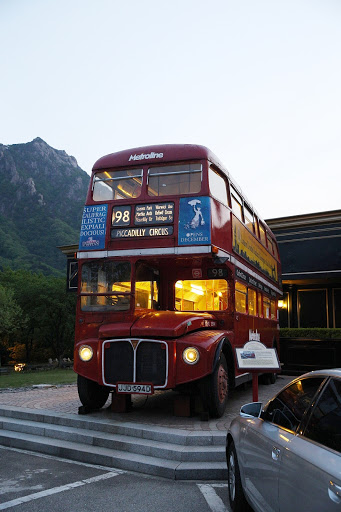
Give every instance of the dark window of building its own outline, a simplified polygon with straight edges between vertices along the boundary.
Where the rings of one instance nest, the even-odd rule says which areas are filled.
[[[327,296],[326,289],[319,289],[315,290],[298,290],[298,326],[302,328],[310,328],[319,327],[323,328],[328,327],[327,300]]]
[[[333,305],[334,323],[334,327],[337,328],[341,328],[341,288],[337,289],[333,289]]]

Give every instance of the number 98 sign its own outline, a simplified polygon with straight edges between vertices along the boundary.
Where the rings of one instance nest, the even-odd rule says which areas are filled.
[[[112,225],[121,226],[130,225],[131,215],[131,206],[118,206],[113,208],[112,213]]]

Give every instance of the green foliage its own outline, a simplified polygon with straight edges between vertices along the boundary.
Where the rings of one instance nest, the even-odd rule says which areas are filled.
[[[0,375],[0,389],[7,388],[28,387],[33,385],[46,384],[56,385],[67,384],[71,384],[76,382],[77,376],[72,369],[61,369],[57,369],[31,372],[26,370],[22,372],[12,372],[8,374]]]
[[[13,352],[10,348],[20,344],[24,344],[26,353],[25,360],[20,362],[34,362],[46,361],[50,358],[61,360],[65,357],[72,358],[73,352],[75,311],[76,297],[72,294],[66,292],[65,279],[45,276],[41,274],[34,274],[26,270],[15,270],[7,269],[0,273],[0,286],[6,290],[6,294],[11,300],[9,309],[18,312],[13,317],[11,325],[4,330],[0,343],[2,356],[7,355],[7,362]],[[17,320],[21,311],[21,321]],[[17,326],[13,331],[13,324]]]
[[[280,338],[303,338],[324,340],[325,339],[337,339],[341,340],[341,328],[280,328]]]
[[[21,307],[19,306],[14,298],[14,294],[11,289],[7,289],[0,285],[0,339],[7,337],[15,332],[24,325],[25,319]]]

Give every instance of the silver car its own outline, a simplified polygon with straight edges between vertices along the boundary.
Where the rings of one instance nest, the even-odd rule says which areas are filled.
[[[263,407],[260,402],[244,405],[241,409],[240,416],[233,420],[227,435],[226,450],[228,473],[228,483],[230,503],[234,512],[249,510],[250,506],[257,512],[296,512],[324,512],[341,511],[341,369],[310,372],[296,378]]]

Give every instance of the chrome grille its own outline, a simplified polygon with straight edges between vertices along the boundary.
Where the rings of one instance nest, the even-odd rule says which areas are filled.
[[[106,340],[103,344],[102,352],[103,370],[103,380],[105,384],[114,385],[118,382],[145,382],[152,383],[155,387],[160,388],[166,387],[168,375],[168,347],[166,343],[158,340],[130,339],[121,339],[119,340]]]

